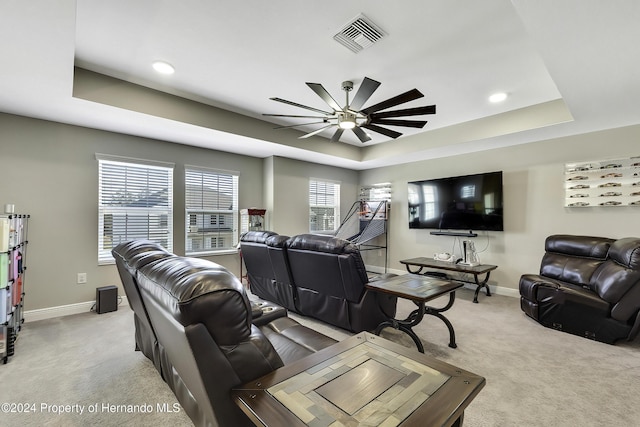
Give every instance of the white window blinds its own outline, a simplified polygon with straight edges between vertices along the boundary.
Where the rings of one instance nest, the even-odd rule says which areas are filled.
[[[114,262],[111,252],[112,248],[123,242],[136,239],[146,239],[157,242],[171,252],[173,248],[173,166],[169,167],[110,160],[97,156],[99,164],[99,206],[98,261],[100,265]]]
[[[235,250],[238,243],[238,191],[239,175],[234,173],[201,170],[186,167],[185,172],[186,242],[186,255],[192,255]]]
[[[311,179],[309,182],[309,196],[310,216],[309,220],[310,228],[310,232],[318,232],[335,231],[340,224],[340,184],[335,182]]]

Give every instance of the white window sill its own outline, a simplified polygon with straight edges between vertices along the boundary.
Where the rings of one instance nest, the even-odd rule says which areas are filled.
[[[220,255],[231,255],[238,254],[238,250],[236,249],[225,249],[227,250],[212,251],[200,252],[188,253],[184,256],[189,257],[204,257]]]

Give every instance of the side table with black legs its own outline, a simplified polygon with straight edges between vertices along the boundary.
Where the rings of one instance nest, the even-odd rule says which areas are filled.
[[[476,287],[473,303],[478,303],[478,296],[481,289],[484,288],[487,296],[492,296],[488,284],[487,284],[490,276],[490,272],[498,268],[496,265],[483,264],[472,266],[468,265],[436,260],[425,257],[419,257],[411,259],[401,260],[400,263],[404,264],[409,273],[418,274],[428,274],[421,271],[425,268],[440,270],[452,271],[460,273],[473,274]],[[484,279],[480,280],[478,276],[484,274]],[[456,279],[446,278],[449,280],[460,281]],[[417,269],[413,269],[410,267],[417,267]]]
[[[420,352],[424,353],[423,344],[412,328],[421,322],[425,315],[432,315],[443,321],[448,328],[450,337],[449,347],[456,348],[455,334],[452,324],[442,313],[450,309],[455,301],[455,290],[463,286],[463,284],[416,274],[407,274],[370,282],[365,285],[368,289],[378,292],[390,294],[401,298],[411,300],[418,308],[411,312],[405,320],[389,319],[380,323],[376,329],[374,334],[379,335],[383,328],[390,327],[402,331],[411,337]],[[426,302],[449,293],[449,302],[442,308],[427,307]]]

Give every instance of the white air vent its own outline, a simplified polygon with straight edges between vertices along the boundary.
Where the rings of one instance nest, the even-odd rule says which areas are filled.
[[[383,37],[385,36],[385,33],[367,17],[361,14],[349,23],[333,37],[335,40],[355,53],[357,53],[371,46]]]

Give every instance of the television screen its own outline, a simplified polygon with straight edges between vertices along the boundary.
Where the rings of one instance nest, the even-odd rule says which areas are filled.
[[[502,171],[488,173],[409,182],[408,187],[409,228],[420,228],[444,230],[478,230],[503,231],[503,200]]]

